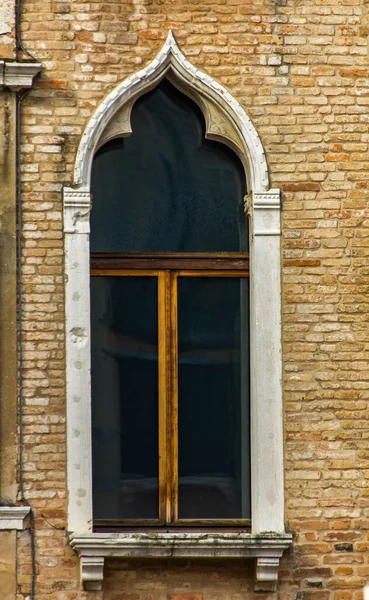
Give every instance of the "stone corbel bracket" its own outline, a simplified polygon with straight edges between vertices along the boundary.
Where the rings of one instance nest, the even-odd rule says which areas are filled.
[[[32,88],[34,77],[41,71],[42,65],[39,63],[22,62],[24,63],[13,61],[0,61],[0,87],[6,87],[15,92],[25,88]]]
[[[256,573],[255,589],[259,591],[275,591],[277,584],[280,559],[284,551],[289,548],[292,542],[292,536],[286,533],[280,534],[269,533],[258,535],[243,532],[225,533],[169,533],[165,532],[156,534],[141,533],[73,533],[70,537],[70,544],[80,557],[81,577],[81,583],[84,590],[102,590],[104,571],[104,561],[106,557],[110,557],[127,559],[134,558],[173,558],[196,559],[206,558],[221,559],[250,558],[256,559]]]
[[[255,591],[268,592],[273,592],[277,590],[279,568],[280,564],[280,557],[274,556],[272,557],[267,556],[263,557],[258,557],[256,561],[255,580],[254,587]]]
[[[102,590],[103,579],[104,575],[104,566],[105,556],[87,556],[81,555],[80,560],[81,581],[83,589],[89,591],[98,591]]]
[[[4,506],[0,508],[0,530],[23,530],[29,526],[29,521],[30,507],[18,506]]]

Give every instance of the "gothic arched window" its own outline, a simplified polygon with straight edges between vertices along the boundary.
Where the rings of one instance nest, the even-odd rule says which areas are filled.
[[[93,510],[95,527],[117,526],[131,523],[153,525],[250,523],[250,436],[248,226],[243,204],[246,191],[246,176],[239,158],[225,145],[206,139],[204,118],[197,105],[164,79],[159,85],[135,102],[131,116],[132,135],[107,140],[96,152],[92,168],[91,257],[91,331]]]
[[[270,189],[266,159],[261,139],[242,106],[223,85],[187,61],[170,31],[166,42],[151,63],[118,84],[96,108],[81,137],[74,167],[72,186],[63,188],[64,204],[68,478],[68,525],[70,544],[80,555],[81,583],[86,590],[102,590],[105,557],[256,558],[255,590],[273,591],[276,587],[280,557],[292,541],[284,526],[280,244],[280,189]]]

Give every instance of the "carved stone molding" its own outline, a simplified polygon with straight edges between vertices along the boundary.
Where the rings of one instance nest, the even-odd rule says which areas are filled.
[[[18,506],[6,506],[4,507],[0,507],[0,530],[22,530],[28,527],[29,523],[29,519],[30,507]]]
[[[245,162],[245,153],[243,143],[235,124],[219,104],[214,102],[202,93],[189,86],[178,78],[173,70],[170,69],[165,73],[168,80],[185,95],[191,98],[200,108],[205,118],[205,135],[206,139],[212,139],[226,144],[237,153],[242,162]],[[125,103],[113,116],[103,131],[97,145],[96,150],[109,141],[118,137],[127,137],[132,133],[131,118],[132,108],[137,97],[135,96]],[[246,171],[248,165],[244,164]]]
[[[169,69],[166,74],[167,79],[185,95],[193,99],[199,106],[205,118],[205,138],[224,143],[234,150],[244,165],[246,171],[248,171],[248,164],[245,160],[246,156],[244,144],[237,127],[229,114],[220,103],[216,102],[205,93],[205,88],[196,89],[188,84],[188,82],[180,78],[173,69]]]
[[[19,91],[24,88],[28,88],[32,87],[34,77],[41,71],[42,65],[39,63],[35,63],[23,62],[25,63],[6,61],[0,61],[0,86],[7,87],[14,91]]]
[[[81,139],[75,163],[74,185],[89,186],[91,166],[94,154],[101,141],[104,130],[108,127],[111,120],[123,105],[130,102],[154,87],[167,73],[170,79],[173,73],[176,79],[206,98],[208,103],[218,107],[217,111],[204,111],[208,121],[208,130],[215,137],[219,130],[219,114],[223,111],[225,123],[229,117],[229,137],[237,149],[238,143],[242,144],[242,152],[247,159],[249,184],[252,189],[262,191],[268,189],[269,181],[267,165],[264,150],[257,132],[248,116],[242,107],[226,88],[207,74],[201,71],[189,62],[179,49],[171,30],[164,45],[154,60],[142,70],[132,75],[122,82],[107,96],[94,113],[87,126]],[[231,122],[235,133],[230,131]]]
[[[117,111],[117,112],[108,124],[102,133],[101,137],[98,142],[97,149],[109,141],[117,137],[126,137],[132,133],[131,122],[131,113],[134,102],[134,98],[129,102],[125,103],[123,107]]]
[[[89,190],[75,190],[71,188],[64,188],[63,192],[64,210],[64,233],[79,233],[84,234],[90,232],[89,223],[89,218],[91,206],[91,195]]]
[[[258,210],[259,209],[275,209],[280,210],[281,206],[280,199],[280,189],[272,189],[262,192],[254,192],[253,197],[254,209]]]
[[[267,534],[253,535],[245,532],[223,533],[167,533],[138,533],[86,533],[82,534],[74,533],[69,537],[71,545],[81,558],[81,582],[84,589],[95,590],[102,590],[104,557],[110,557],[127,559],[134,558],[214,558],[212,559],[256,558],[256,578],[255,589],[262,591],[269,591],[275,589],[278,576],[279,562],[283,553],[291,544],[291,534]]]

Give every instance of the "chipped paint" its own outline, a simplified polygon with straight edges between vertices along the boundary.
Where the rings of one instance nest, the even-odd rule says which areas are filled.
[[[15,24],[15,18],[13,2],[10,0],[3,0],[0,7],[0,35],[11,33],[12,29]]]
[[[11,0],[3,0],[0,4],[0,46],[8,46],[14,44],[13,33],[15,25],[15,19],[14,2]],[[0,54],[3,55],[3,52],[0,51]],[[8,57],[8,51],[7,54]]]

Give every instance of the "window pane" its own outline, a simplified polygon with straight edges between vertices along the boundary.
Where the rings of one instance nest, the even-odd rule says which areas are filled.
[[[248,371],[249,357],[248,282],[247,278],[178,278],[178,304],[179,450],[179,519],[230,519],[250,517],[249,407],[249,376]]]
[[[244,170],[237,156],[225,145],[205,139],[203,115],[195,104],[164,80],[157,88],[139,99],[133,107],[131,121],[133,133],[129,136],[111,141],[98,151],[94,160],[92,172],[93,208],[91,214],[91,251],[183,252],[245,251],[248,243],[247,222],[243,210],[243,198],[246,192]]]
[[[158,518],[158,364],[157,341],[157,277],[91,277],[91,347],[92,371],[93,494],[94,518]]]

